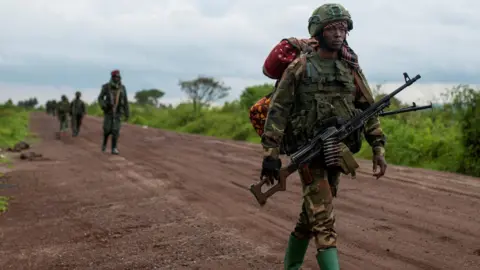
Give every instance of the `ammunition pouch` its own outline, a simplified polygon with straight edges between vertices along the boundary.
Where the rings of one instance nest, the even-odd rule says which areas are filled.
[[[348,147],[348,146],[343,143],[340,143],[340,163],[339,165],[341,173],[347,175],[351,174],[353,178],[354,177],[356,176],[356,171],[359,167],[359,165],[356,161],[354,157],[352,152]]]
[[[362,129],[359,129],[350,135],[347,140],[348,140],[347,146],[353,154],[359,153],[358,152],[361,150],[363,138],[362,135]]]
[[[348,141],[347,145],[351,152],[354,154],[358,153],[361,149],[363,140],[363,138],[362,134],[364,130],[362,127],[354,132],[348,137],[347,141]],[[353,117],[354,117],[359,114],[362,113],[362,109],[354,109],[353,112]]]

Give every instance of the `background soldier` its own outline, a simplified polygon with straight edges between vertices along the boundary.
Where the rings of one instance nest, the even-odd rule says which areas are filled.
[[[59,135],[61,137],[65,136],[68,129],[68,115],[71,113],[70,108],[70,104],[66,96],[62,94],[61,99],[61,101],[57,103],[56,109],[56,113],[60,124],[60,128]]]
[[[98,97],[98,102],[104,112],[103,131],[103,136],[102,151],[105,151],[109,135],[112,135],[111,148],[112,154],[119,154],[117,147],[118,139],[120,134],[121,120],[122,114],[125,118],[125,121],[128,121],[129,115],[129,106],[126,88],[122,83],[119,70],[115,70],[111,72],[111,78],[109,82],[103,85],[100,93]]]
[[[72,102],[71,105],[71,114],[72,130],[72,134],[74,137],[78,136],[82,122],[82,120],[86,112],[86,107],[84,101],[80,100],[81,94],[78,90],[75,94],[75,98]]]
[[[52,115],[52,101],[50,100],[49,99],[46,103],[45,109],[46,107],[46,112],[48,115]]]
[[[312,38],[311,51],[302,54],[291,63],[284,72],[272,97],[262,137],[264,152],[261,177],[271,180],[278,179],[278,173],[281,166],[280,147],[293,151],[313,137],[314,127],[323,120],[332,116],[340,116],[348,120],[360,109],[366,109],[374,100],[367,82],[359,66],[357,56],[346,42],[346,34],[354,27],[349,12],[340,4],[324,4],[315,10],[309,20],[308,29]],[[303,263],[304,257],[310,241],[313,237],[317,250],[317,262],[322,270],[339,270],[337,247],[337,234],[334,227],[335,219],[332,201],[336,195],[340,173],[348,174],[358,167],[351,151],[356,152],[361,142],[361,134],[357,134],[336,145],[342,150],[342,157],[339,164],[333,169],[327,165],[326,157],[321,157],[300,168],[299,172],[303,188],[303,199],[302,210],[294,230],[290,236],[285,256],[285,269],[299,269]],[[373,118],[365,125],[364,134],[374,153],[374,173],[379,165],[380,172],[373,174],[378,178],[384,175],[387,166],[384,157],[385,137],[381,129],[378,118]]]
[[[52,100],[52,109],[53,107],[52,111],[52,115],[55,117],[57,114],[57,102],[56,100]]]

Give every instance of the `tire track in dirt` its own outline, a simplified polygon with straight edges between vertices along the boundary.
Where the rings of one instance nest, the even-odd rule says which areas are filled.
[[[281,269],[284,250],[289,233],[296,221],[300,210],[301,195],[298,175],[289,179],[287,191],[276,195],[261,209],[246,188],[258,178],[261,153],[258,145],[125,125],[120,136],[120,157],[100,153],[101,119],[87,118],[80,137],[59,142],[48,138],[57,124],[52,118],[38,113],[32,119],[33,127],[45,140],[38,146],[41,151],[64,163],[60,169],[31,167],[38,172],[27,176],[31,183],[20,188],[17,201],[12,204],[13,211],[0,218],[1,235],[9,235],[0,244],[0,259],[0,269],[15,269],[19,262],[26,262],[44,269],[88,269],[94,266],[101,269]],[[474,269],[480,265],[480,256],[476,254],[480,248],[480,222],[479,207],[480,181],[474,178],[425,170],[390,166],[387,177],[380,180],[372,180],[369,161],[360,161],[361,168],[356,180],[342,178],[339,195],[335,202],[342,269]],[[314,248],[311,244],[304,269],[317,269],[314,257]],[[39,205],[28,205],[26,196],[38,197]],[[44,222],[28,228],[27,224],[43,218]],[[18,178],[27,174],[19,168]],[[61,180],[67,175],[75,175],[67,180]],[[22,245],[12,244],[18,240]],[[48,214],[43,213],[47,206]]]

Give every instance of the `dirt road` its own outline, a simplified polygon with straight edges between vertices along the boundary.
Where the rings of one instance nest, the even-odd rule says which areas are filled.
[[[246,188],[258,178],[260,159],[259,146],[131,126],[123,126],[119,147],[121,156],[100,153],[101,121],[93,118],[87,118],[79,137],[56,141],[52,135],[58,124],[52,117],[39,113],[32,116],[31,127],[43,140],[32,149],[51,160],[41,161],[19,161],[2,181],[17,186],[0,190],[0,195],[13,196],[9,211],[0,217],[0,269],[264,269],[283,269],[282,262],[287,239],[300,211],[300,184],[297,176],[291,178],[287,191],[275,196],[261,209]],[[371,177],[371,163],[363,162],[357,180],[342,179],[338,198],[335,202],[342,269],[480,269],[480,180],[452,174],[390,166],[387,177],[377,181]],[[304,269],[316,269],[313,242],[309,250]]]

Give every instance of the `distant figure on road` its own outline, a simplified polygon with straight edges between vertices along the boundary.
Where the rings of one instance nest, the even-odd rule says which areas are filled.
[[[52,113],[52,103],[50,100],[46,102],[46,107],[45,105],[46,113],[49,115],[53,114]]]
[[[56,109],[57,111],[57,102],[56,100],[52,100],[52,116],[54,116],[54,118],[57,114]]]
[[[54,100],[50,100],[46,102],[46,111],[48,115],[55,116],[55,112],[57,108],[56,107],[56,101]]]
[[[62,94],[61,98],[61,102],[57,103],[56,110],[56,114],[57,114],[60,125],[59,136],[61,137],[65,136],[68,129],[68,115],[71,113],[70,108],[70,104],[66,96]]]
[[[76,137],[79,134],[80,128],[82,124],[82,120],[86,112],[85,102],[80,99],[81,95],[81,92],[77,91],[75,94],[75,98],[71,103],[71,118],[72,132],[72,136]]]
[[[119,153],[117,146],[121,125],[121,116],[125,116],[125,121],[128,121],[129,115],[129,106],[126,88],[121,81],[120,70],[115,70],[111,72],[111,77],[110,81],[102,86],[101,91],[98,97],[98,102],[104,113],[103,130],[103,135],[102,152],[105,152],[109,135],[112,135],[111,148],[111,153],[118,155]]]

